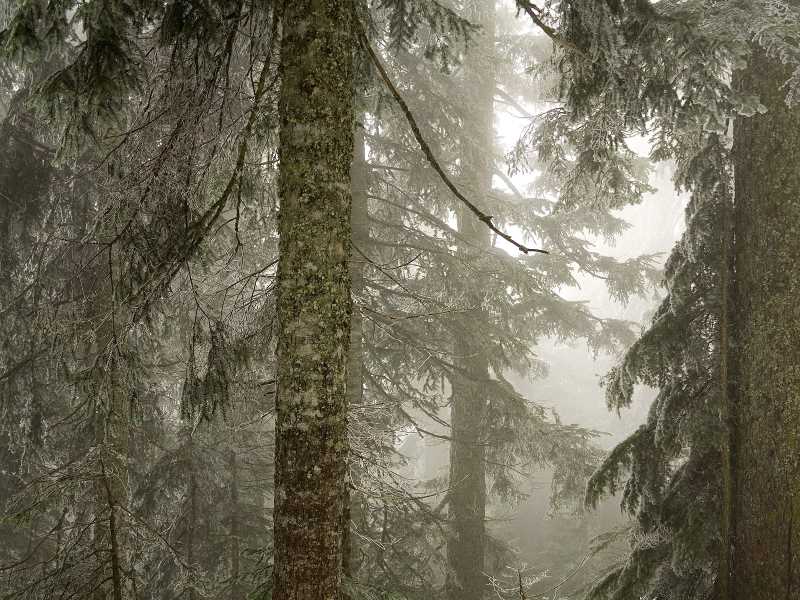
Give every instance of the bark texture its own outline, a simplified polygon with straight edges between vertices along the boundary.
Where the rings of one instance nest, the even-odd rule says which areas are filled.
[[[351,313],[349,260],[351,233],[350,167],[353,147],[352,1],[339,0],[322,2],[303,0],[286,3],[282,19],[280,116],[281,122],[279,149],[280,238],[277,283],[277,312],[278,316],[274,536],[273,600],[336,600],[340,597],[342,554],[342,517],[345,500],[345,471],[347,452],[347,367]]]
[[[768,113],[738,120],[735,129],[735,244],[737,328],[735,336],[737,361],[736,442],[734,453],[735,494],[734,575],[731,597],[741,600],[786,600],[800,598],[800,406],[800,248],[800,108],[785,105],[785,90],[780,89],[791,73],[784,66],[757,50],[739,81],[744,92],[758,94]]]
[[[453,532],[447,544],[449,571],[446,583],[447,595],[450,600],[480,600],[486,591],[485,560],[486,535],[485,526],[486,500],[485,425],[487,402],[486,383],[489,378],[489,363],[480,345],[469,330],[470,321],[462,321],[454,343],[456,365],[462,373],[452,381],[449,514]],[[494,140],[493,126],[495,9],[493,2],[474,2],[468,17],[470,21],[481,26],[480,34],[475,36],[465,63],[466,88],[475,94],[475,103],[470,114],[476,135],[464,143],[462,180],[468,193],[477,200],[487,197],[491,190]],[[489,229],[464,206],[458,216],[458,229],[468,246],[465,250],[469,261],[479,265],[478,259],[490,245]],[[480,306],[482,302],[480,279],[482,275],[479,267],[464,294],[464,301],[472,306]],[[483,319],[479,312],[470,314],[470,319]]]

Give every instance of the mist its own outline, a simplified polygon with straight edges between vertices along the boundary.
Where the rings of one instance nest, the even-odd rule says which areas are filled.
[[[800,7],[795,0],[747,0],[739,2],[461,0],[291,1],[8,0],[0,5],[0,599],[90,600],[789,600],[800,596],[800,528],[793,525],[800,503],[800,399],[798,277],[800,210]]]

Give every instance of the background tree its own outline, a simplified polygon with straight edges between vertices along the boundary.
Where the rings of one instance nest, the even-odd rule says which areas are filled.
[[[6,124],[30,114],[29,140],[52,175],[36,179],[50,185],[38,189],[7,185],[3,198],[22,198],[26,188],[36,193],[26,204],[48,208],[30,212],[24,230],[32,243],[9,248],[17,270],[4,274],[3,328],[9,343],[3,348],[4,432],[17,430],[19,411],[34,388],[53,399],[36,418],[40,449],[3,466],[17,483],[3,499],[11,523],[37,522],[26,543],[9,547],[3,591],[11,597],[114,597],[180,595],[214,587],[200,575],[201,555],[210,557],[209,535],[188,540],[183,528],[182,493],[197,504],[198,494],[176,477],[160,490],[164,503],[147,504],[148,485],[159,480],[176,443],[180,410],[176,391],[186,372],[186,413],[209,416],[235,392],[263,390],[254,380],[260,366],[243,360],[255,335],[253,314],[271,303],[262,277],[273,236],[242,231],[245,223],[270,223],[269,196],[242,192],[266,175],[263,163],[246,161],[248,148],[271,114],[250,109],[265,100],[275,70],[267,52],[276,21],[265,11],[219,13],[176,12],[176,6],[105,7],[86,2],[80,9],[41,10],[41,3],[23,3],[3,17],[3,54],[19,60],[7,63],[10,86],[35,91],[10,110]],[[199,362],[176,359],[174,349],[191,341],[193,349],[206,349]],[[247,427],[257,429],[269,411],[252,412],[250,407]],[[234,363],[246,385],[230,386]],[[105,435],[108,414],[128,431],[112,424],[112,437]],[[34,62],[43,48],[49,48],[50,61]],[[73,110],[51,113],[45,108],[70,104]],[[2,222],[16,231],[20,213]],[[30,439],[25,433],[11,447],[24,448]],[[116,552],[111,542],[111,515],[117,535]],[[214,531],[212,515],[205,518],[206,532]],[[187,325],[181,314],[195,315],[194,325]],[[263,549],[266,537],[248,538]],[[140,450],[131,461],[124,448]],[[249,52],[258,57],[255,63],[243,60]],[[236,270],[224,269],[237,256]]]
[[[552,510],[579,510],[575,498],[599,456],[594,433],[553,416],[543,389],[526,399],[510,382],[515,373],[544,374],[540,348],[551,339],[585,340],[594,351],[631,342],[630,323],[595,316],[586,303],[567,300],[588,275],[600,279],[618,301],[644,291],[654,274],[652,256],[615,260],[590,247],[594,238],[616,239],[627,227],[615,210],[637,202],[649,189],[647,164],[628,147],[631,132],[653,134],[654,158],[675,158],[678,182],[692,191],[689,228],[667,268],[668,298],[648,331],[609,378],[609,399],[616,408],[629,403],[634,379],[662,387],[647,424],[611,455],[591,483],[590,500],[628,480],[622,500],[636,517],[631,560],[613,570],[593,594],[708,597],[717,585],[735,498],[725,424],[730,408],[729,299],[729,227],[717,217],[731,204],[730,120],[765,109],[750,90],[730,85],[730,72],[751,57],[751,43],[793,66],[797,25],[791,5],[755,4],[569,2],[541,7],[518,1],[519,13],[544,32],[538,37],[516,28],[513,13],[469,2],[390,0],[367,5],[290,3],[282,13],[270,3],[86,2],[53,6],[37,0],[15,3],[0,16],[4,122],[0,136],[2,212],[0,385],[2,389],[0,483],[5,510],[2,577],[11,597],[195,598],[294,595],[415,598],[520,593],[499,581],[512,550],[493,520],[524,493],[532,469],[553,469]],[[494,140],[495,108],[500,101],[532,122],[505,161]],[[551,254],[517,255],[513,243],[544,246]],[[278,386],[277,459],[272,456],[275,381]],[[443,443],[439,458],[412,448],[431,440]],[[309,39],[328,40],[336,52],[323,54]],[[796,80],[789,65],[783,73],[791,100]],[[322,515],[325,527],[294,527]],[[331,463],[314,460],[308,441]],[[534,180],[528,189],[508,169]]]
[[[366,118],[372,183],[369,192],[371,233],[367,247],[359,249],[366,262],[365,301],[365,398],[376,398],[371,406],[387,408],[397,414],[388,434],[406,428],[422,436],[450,439],[445,408],[452,383],[470,385],[471,377],[459,367],[452,340],[465,334],[489,361],[495,375],[486,382],[487,427],[482,433],[489,458],[470,476],[477,486],[491,487],[496,495],[515,496],[517,473],[536,463],[559,461],[561,501],[582,490],[581,478],[596,453],[586,442],[592,433],[551,421],[546,410],[515,393],[502,374],[507,368],[538,368],[530,353],[530,341],[547,334],[589,338],[594,345],[603,346],[626,334],[627,324],[594,319],[580,303],[565,302],[551,291],[554,280],[572,284],[571,266],[583,264],[607,275],[612,289],[642,290],[649,262],[647,256],[622,265],[586,251],[576,232],[587,230],[612,232],[625,228],[620,220],[595,210],[576,207],[568,216],[546,214],[551,201],[529,199],[495,189],[486,197],[472,190],[473,170],[459,156],[482,155],[491,158],[492,170],[505,175],[498,152],[486,153],[486,139],[494,134],[476,126],[464,100],[486,91],[464,83],[462,65],[449,63],[454,73],[429,68],[418,54],[438,51],[425,43],[432,39],[423,27],[417,37],[401,40],[384,55],[398,91],[407,101],[424,138],[429,139],[453,181],[503,223],[521,223],[533,236],[552,235],[565,251],[552,259],[517,260],[493,245],[482,251],[459,234],[454,219],[459,209],[410,136],[402,111],[391,115],[393,98],[379,101],[380,117]],[[383,572],[393,587],[408,578],[416,584],[442,577],[440,560],[421,559],[435,549],[437,530],[427,529],[416,549],[394,544],[390,550],[399,560],[386,564],[383,551],[368,554],[362,562],[363,582],[374,582],[376,569]],[[406,527],[425,528],[430,519],[439,520],[446,494],[438,493],[429,516],[415,508],[415,499],[400,493],[392,506],[381,500],[361,511],[367,522],[358,524],[360,535],[369,535],[376,545],[390,538],[406,540]],[[467,296],[480,297],[487,307],[483,314]],[[444,480],[430,481],[429,493],[443,490]],[[419,570],[402,569],[413,555]],[[422,524],[401,523],[416,512]],[[487,277],[487,286],[477,285],[476,274]],[[414,98],[436,98],[432,107]],[[496,554],[497,542],[485,541]],[[458,494],[459,485],[448,492]]]
[[[794,63],[794,7],[788,2],[773,10],[757,2],[725,7],[706,3],[648,5],[576,2],[558,7],[557,17],[526,2],[517,3],[563,50],[564,94],[573,119],[590,119],[598,110],[608,113],[610,122],[651,134],[653,158],[673,157],[678,164],[676,182],[693,193],[687,213],[687,230],[668,263],[667,280],[669,295],[650,327],[608,378],[607,397],[612,408],[627,405],[637,380],[662,388],[645,425],[612,453],[590,483],[588,501],[594,503],[602,491],[614,491],[617,482],[628,475],[622,506],[636,515],[630,560],[610,572],[594,591],[592,597],[630,598],[634,597],[681,598],[736,597],[739,571],[729,555],[732,541],[740,536],[738,513],[742,492],[736,484],[740,451],[758,453],[760,445],[741,446],[736,416],[743,398],[736,390],[736,372],[753,359],[728,341],[737,338],[752,306],[732,305],[731,276],[735,271],[739,288],[739,257],[746,253],[740,233],[731,229],[732,167],[736,165],[737,181],[746,176],[730,153],[730,123],[769,122],[769,117],[752,117],[767,108],[754,93],[767,88],[731,86],[731,75],[746,65],[754,43],[787,64]],[[796,71],[787,66],[783,74],[790,101],[796,88]],[[768,589],[775,576],[762,566],[756,568],[761,589]],[[737,189],[735,202],[737,214],[746,200]],[[774,108],[777,121],[792,112]],[[735,263],[731,242],[737,239]]]

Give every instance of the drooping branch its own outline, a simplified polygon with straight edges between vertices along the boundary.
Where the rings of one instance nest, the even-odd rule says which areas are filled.
[[[536,13],[537,8],[527,0],[517,0],[516,3],[518,7],[526,12],[536,26],[557,45],[563,48],[577,53],[583,56],[585,53],[573,43],[565,39],[557,33],[555,29],[546,24]]]
[[[473,214],[491,230],[525,254],[533,252],[545,254],[550,254],[546,250],[528,247],[522,244],[496,226],[493,221],[493,217],[483,212],[473,203],[456,187],[434,155],[430,147],[422,135],[416,120],[407,104],[391,80],[383,65],[369,42],[360,22],[356,21],[355,26],[361,43],[393,97],[401,109],[412,130],[414,136],[430,164],[450,191],[464,204],[468,207]]]

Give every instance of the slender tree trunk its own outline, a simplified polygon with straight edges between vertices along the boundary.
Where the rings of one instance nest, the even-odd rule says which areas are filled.
[[[353,161],[351,167],[352,207],[351,221],[352,227],[352,246],[350,266],[352,297],[357,298],[364,288],[364,267],[365,257],[360,254],[366,250],[369,234],[367,198],[368,173],[367,169],[364,130],[362,124],[357,124],[354,131],[354,140]],[[350,407],[361,405],[363,398],[363,316],[359,308],[354,303],[352,315],[348,364],[348,374],[347,393]],[[353,466],[349,466],[349,480],[345,490],[347,495],[343,515],[343,573],[345,577],[353,577],[353,550],[351,530],[351,521],[359,506],[358,499],[353,497],[350,492],[350,483],[357,482],[358,476]]]
[[[353,147],[353,68],[352,0],[302,1],[286,2],[282,19],[280,117],[280,174],[279,261],[277,277],[277,369],[273,600],[339,600],[342,559],[342,517],[344,509],[347,448],[347,365],[351,326],[350,270],[351,214],[350,170]]]
[[[244,597],[242,586],[240,582],[240,538],[241,536],[239,520],[240,516],[239,493],[239,475],[237,455],[235,450],[231,450],[229,456],[229,467],[231,475],[231,487],[230,528],[231,546],[230,550],[231,556],[231,579],[232,583],[230,600],[240,600]]]
[[[485,562],[486,533],[485,528],[486,499],[485,464],[485,424],[487,401],[485,383],[490,377],[488,360],[468,330],[469,323],[462,323],[463,330],[456,337],[454,346],[456,366],[463,372],[452,380],[449,513],[452,526],[452,536],[447,543],[447,557],[450,570],[446,584],[448,599],[453,600],[481,600],[486,589]],[[470,126],[477,131],[476,139],[465,140],[462,171],[466,189],[477,199],[486,198],[491,190],[494,140],[493,125],[495,8],[492,2],[474,2],[468,18],[482,28],[473,41],[464,67],[468,94],[475,94]],[[489,230],[467,210],[462,209],[458,216],[458,230],[470,246],[464,250],[470,256],[480,256],[490,245]],[[473,306],[481,306],[483,299],[479,292],[467,291],[464,300]],[[481,290],[482,286],[472,280],[469,290]],[[482,319],[480,312],[470,318]]]
[[[364,286],[364,266],[366,259],[361,253],[366,251],[365,245],[369,243],[369,227],[367,203],[368,168],[366,162],[364,129],[360,124],[355,127],[353,160],[351,173],[352,177],[352,248],[350,267],[352,296],[356,297],[362,293]],[[351,404],[357,405],[361,403],[363,398],[363,316],[360,310],[353,306],[350,334],[348,384],[348,394]]]
[[[189,509],[188,522],[186,526],[186,539],[187,563],[192,569],[196,569],[199,561],[196,555],[196,534],[198,526],[198,490],[196,470],[196,450],[193,437],[192,429],[192,425],[189,421],[186,425],[189,440],[188,438],[189,455],[188,459],[189,479],[188,491],[189,497]],[[197,596],[196,591],[195,581],[191,580],[189,590],[189,600],[196,600]]]
[[[735,244],[737,328],[735,335],[737,358],[736,440],[734,470],[736,478],[733,597],[740,600],[793,600],[800,597],[800,301],[800,108],[786,106],[782,86],[792,71],[757,49],[740,81],[743,92],[758,94],[768,113],[738,120],[735,129],[734,157],[735,171]]]
[[[117,411],[112,408],[112,413],[99,416],[97,426],[100,431],[105,430],[105,439],[102,443],[99,480],[95,484],[96,517],[94,543],[98,558],[105,566],[99,574],[109,578],[113,600],[123,600],[123,557],[124,547],[121,541],[122,537],[119,503],[127,501],[127,467],[124,463],[127,455],[127,439],[123,444],[122,439],[127,437],[126,423],[122,423]],[[102,585],[99,589],[99,598],[107,598],[107,585]],[[112,393],[117,396],[117,392]]]
[[[105,566],[100,571],[100,579],[107,577],[110,583],[112,598],[116,600],[124,600],[123,568],[124,545],[120,504],[126,504],[128,495],[128,445],[129,429],[127,393],[122,381],[119,346],[120,342],[117,336],[113,303],[102,303],[108,309],[99,311],[93,316],[98,325],[94,355],[99,355],[95,366],[94,379],[96,386],[97,403],[95,411],[95,442],[99,452],[99,476],[94,485],[95,495],[95,526],[94,543],[98,558]],[[101,280],[98,296],[112,298],[113,290],[105,290],[106,281]],[[108,586],[104,584],[98,588],[97,597],[108,598]]]

